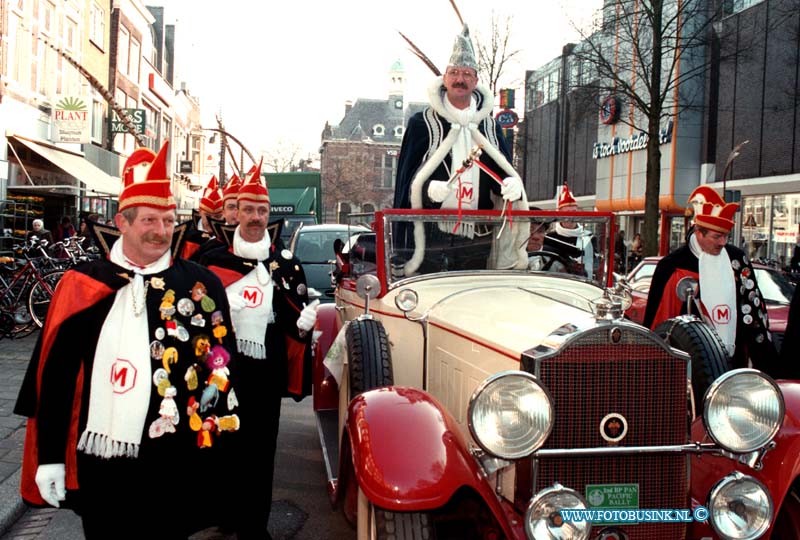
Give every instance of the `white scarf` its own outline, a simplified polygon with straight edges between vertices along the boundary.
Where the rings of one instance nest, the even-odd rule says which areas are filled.
[[[135,265],[124,256],[122,236],[112,246],[109,257],[112,262],[132,272],[134,276],[130,283],[117,291],[113,304],[102,326],[96,348],[92,372],[87,425],[79,440],[78,449],[88,454],[104,458],[119,457],[137,457],[150,400],[152,370],[149,347],[149,330],[146,303],[147,288],[142,276],[158,273],[170,267],[171,254],[168,249],[159,259],[143,268]]]
[[[265,339],[267,326],[272,315],[272,305],[273,289],[271,275],[262,262],[268,258],[271,243],[267,234],[258,242],[248,242],[240,236],[240,227],[237,227],[234,234],[233,247],[234,254],[240,257],[258,261],[254,269],[242,278],[229,285],[226,289],[226,294],[244,297],[246,303],[243,309],[231,315],[236,334],[238,351],[250,357],[258,359],[266,359]]]
[[[692,234],[688,243],[692,252],[698,259],[699,287],[702,302],[708,317],[725,345],[729,355],[733,356],[735,348],[737,317],[736,304],[736,290],[735,279],[728,252],[723,248],[718,256],[712,255],[702,250],[694,234]]]
[[[578,225],[572,229],[562,226],[560,222],[556,222],[555,229],[556,233],[563,236],[577,238],[576,247],[583,251],[582,261],[586,274],[589,279],[593,279],[593,269],[594,261],[593,246],[591,242],[591,232],[585,230],[583,225]]]
[[[454,106],[445,95],[442,100],[443,106],[450,116],[455,121],[451,123],[451,129],[458,132],[452,148],[451,169],[455,171],[460,168],[472,149],[476,145],[472,137],[472,130],[477,128],[477,124],[474,120],[477,115],[477,102],[474,96],[470,99],[470,105],[465,109],[460,109]],[[446,209],[457,209],[461,198],[461,208],[465,210],[478,210],[480,176],[480,169],[474,165],[461,174],[460,182],[455,180],[456,189],[452,190],[442,203],[441,208]],[[474,238],[474,223],[465,222],[461,221],[456,234],[470,238]],[[443,232],[452,233],[454,222],[441,222],[437,225]]]

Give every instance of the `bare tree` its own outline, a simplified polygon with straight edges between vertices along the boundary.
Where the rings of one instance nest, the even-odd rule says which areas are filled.
[[[496,95],[501,78],[505,75],[512,59],[520,53],[519,49],[511,49],[509,44],[512,33],[512,17],[508,14],[503,20],[492,10],[491,26],[488,38],[484,39],[481,33],[476,33],[476,45],[478,58],[479,70],[486,78],[492,93]]]
[[[662,122],[688,109],[701,107],[702,74],[709,69],[712,57],[706,53],[712,34],[712,24],[719,16],[708,0],[605,0],[603,28],[584,39],[573,51],[574,58],[590,75],[584,74],[580,86],[590,89],[601,99],[608,95],[616,95],[623,103],[623,111],[618,120],[647,135],[647,147],[644,238],[647,256],[658,252],[658,233],[661,168],[660,129]]]
[[[261,151],[263,159],[263,168],[265,172],[289,172],[297,169],[299,162],[305,155],[301,146],[292,142],[280,139],[276,145],[270,149]]]

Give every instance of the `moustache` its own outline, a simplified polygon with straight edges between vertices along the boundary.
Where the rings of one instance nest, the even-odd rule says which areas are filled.
[[[168,237],[159,235],[155,233],[147,233],[142,238],[144,242],[159,244],[167,244],[169,240]]]
[[[457,82],[453,84],[454,89],[455,88],[464,89],[466,90],[467,89],[467,85],[464,83],[460,82]]]
[[[263,228],[264,224],[263,221],[256,219],[257,220],[252,220],[248,222],[246,226],[248,227],[257,226],[262,226]]]

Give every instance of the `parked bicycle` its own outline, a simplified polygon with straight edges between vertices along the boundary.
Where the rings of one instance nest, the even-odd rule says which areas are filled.
[[[14,246],[15,252],[20,253],[25,259],[4,258],[4,263],[0,264],[0,334],[4,337],[18,338],[28,335],[43,326],[49,305],[58,282],[64,274],[64,270],[43,270],[43,263],[50,259],[47,254],[41,255],[41,243],[36,239],[23,245]]]

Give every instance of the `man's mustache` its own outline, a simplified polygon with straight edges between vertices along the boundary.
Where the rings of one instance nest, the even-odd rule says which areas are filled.
[[[165,244],[169,242],[169,238],[166,236],[162,236],[155,233],[147,233],[143,235],[143,241],[151,243],[161,244]]]
[[[461,82],[457,82],[453,84],[453,87],[456,88],[467,89],[467,85],[465,83]]]
[[[252,220],[248,222],[246,226],[248,227],[253,226],[262,226],[264,225],[263,221],[256,219],[257,220]]]

